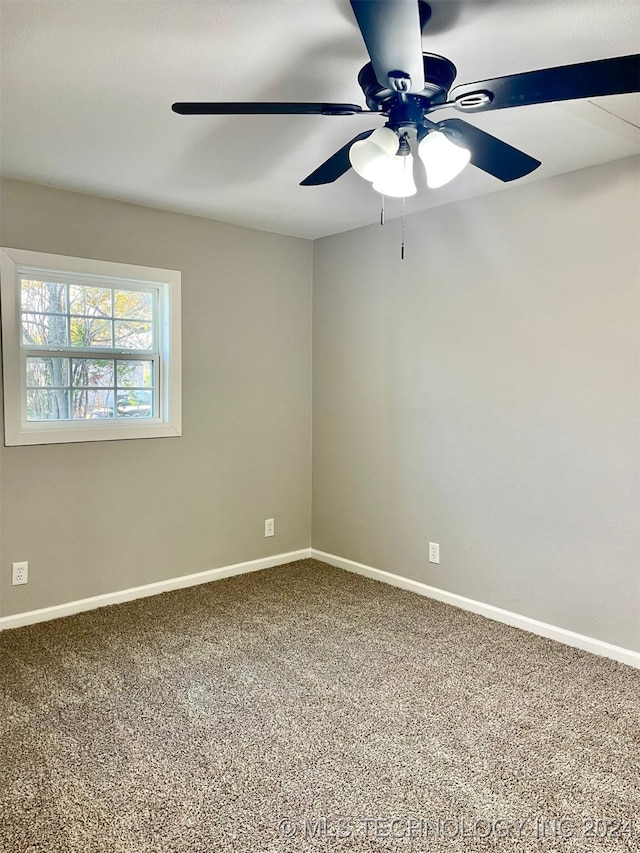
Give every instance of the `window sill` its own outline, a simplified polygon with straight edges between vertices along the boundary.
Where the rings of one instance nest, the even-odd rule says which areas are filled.
[[[76,426],[65,423],[47,423],[45,427],[35,424],[29,424],[12,432],[5,428],[5,446],[12,446],[91,442],[100,441],[179,437],[182,433],[181,425],[157,421],[127,425],[117,422],[107,424],[103,423],[86,423]]]

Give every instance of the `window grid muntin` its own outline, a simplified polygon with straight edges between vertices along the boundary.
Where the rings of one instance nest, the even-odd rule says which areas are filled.
[[[108,321],[111,326],[111,336],[112,346],[101,348],[119,352],[134,352],[158,354],[161,348],[159,337],[161,332],[160,315],[160,288],[157,283],[136,282],[132,280],[73,274],[66,275],[41,269],[20,266],[17,270],[18,276],[18,285],[21,348],[25,347],[43,349],[52,349],[51,345],[23,343],[23,316],[27,314],[45,317],[60,317],[66,320],[67,341],[71,341],[71,318]],[[38,281],[45,284],[59,284],[65,287],[66,312],[23,310],[23,281]],[[71,303],[69,290],[71,286],[106,289],[110,291],[110,315],[98,314],[84,314],[71,311]],[[114,298],[114,291],[126,291],[147,293],[152,296],[151,319],[115,315]],[[138,322],[151,325],[151,343],[148,348],[128,349],[115,346],[115,322]],[[83,347],[68,345],[75,351],[90,350],[94,353],[99,347]]]
[[[118,417],[116,413],[119,392],[147,392],[151,398],[151,414],[143,417],[147,421],[161,418],[161,361],[158,355],[121,353],[112,353],[103,359],[95,359],[93,351],[88,355],[78,355],[77,348],[70,352],[51,351],[47,353],[40,350],[35,353],[23,352],[22,356],[23,366],[21,371],[24,384],[23,407],[23,420],[27,423],[49,423],[56,422],[77,423],[91,418],[76,418],[72,416],[74,393],[82,391],[103,391],[113,394],[113,415],[104,420],[122,420],[123,416]],[[35,385],[27,383],[26,359],[31,358],[64,358],[69,362],[67,366],[68,383],[61,385]],[[66,392],[68,396],[67,408],[68,418],[34,419],[28,417],[28,394],[34,391],[50,392],[61,391]],[[113,384],[108,386],[104,385],[74,385],[71,364],[72,360],[104,360],[113,362]],[[117,366],[119,361],[138,361],[150,363],[152,376],[151,385],[123,385],[119,383]]]
[[[73,393],[84,390],[113,392],[113,415],[102,422],[121,422],[130,418],[117,415],[118,391],[143,391],[151,394],[151,416],[142,418],[145,422],[156,421],[162,418],[160,390],[162,386],[160,350],[162,333],[160,287],[157,283],[85,275],[57,273],[39,268],[18,266],[18,280],[21,378],[23,390],[22,397],[22,423],[80,423],[91,418],[73,418]],[[64,346],[24,343],[22,325],[25,314],[46,317],[60,317],[66,319],[66,340],[70,343]],[[37,281],[42,283],[63,285],[66,312],[23,311],[23,281]],[[68,358],[69,385],[34,386],[27,384],[26,360],[30,357],[45,358]],[[113,362],[114,385],[102,388],[98,386],[73,386],[71,363],[73,359],[106,360]],[[67,396],[67,418],[36,420],[28,418],[28,393],[35,391],[64,391]],[[71,345],[71,318],[106,321],[110,324],[112,347]],[[71,311],[71,286],[104,289],[110,292],[110,314],[84,314]],[[138,322],[151,326],[151,346],[146,349],[126,349],[115,346],[115,322]],[[151,296],[151,319],[144,319],[128,316],[115,316],[115,291],[142,292]],[[148,361],[152,366],[152,386],[118,386],[117,362],[123,360]]]

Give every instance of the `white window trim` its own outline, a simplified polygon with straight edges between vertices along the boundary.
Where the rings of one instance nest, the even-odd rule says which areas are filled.
[[[11,248],[0,248],[0,292],[2,303],[2,334],[5,430],[5,446],[168,437],[182,435],[181,372],[181,275],[179,271],[78,258]],[[23,419],[24,378],[21,367],[21,325],[18,269],[27,266],[62,273],[72,273],[103,278],[126,279],[160,288],[158,328],[160,357],[162,365],[160,380],[160,409],[158,418],[106,421],[102,420],[27,422]]]

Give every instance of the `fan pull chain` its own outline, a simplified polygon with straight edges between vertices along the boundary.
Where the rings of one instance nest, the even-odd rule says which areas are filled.
[[[380,218],[380,224],[382,227],[385,223],[385,197],[386,196],[382,195],[381,207]]]
[[[402,214],[401,237],[401,260],[405,260],[405,235],[406,213],[406,198],[403,194],[402,199]],[[407,163],[407,158],[406,155],[403,159],[403,172],[406,179]],[[405,134],[405,142],[407,138]]]

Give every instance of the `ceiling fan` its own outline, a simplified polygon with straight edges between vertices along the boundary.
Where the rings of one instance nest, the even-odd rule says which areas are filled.
[[[447,118],[435,123],[427,116],[446,107],[470,114],[498,109],[640,91],[640,55],[635,54],[525,72],[452,87],[457,70],[449,58],[422,51],[422,31],[431,16],[431,6],[422,0],[349,0],[371,61],[360,70],[358,77],[369,110],[348,103],[213,102],[173,103],[172,110],[183,115],[278,114],[315,114],[343,116],[370,112],[387,117],[384,127],[359,133],[300,183],[305,186],[330,184],[352,167],[384,195],[405,197],[416,193],[413,171],[412,145],[425,166],[428,187],[442,186],[461,172],[468,162],[506,183],[530,174],[541,162],[460,118]]]

